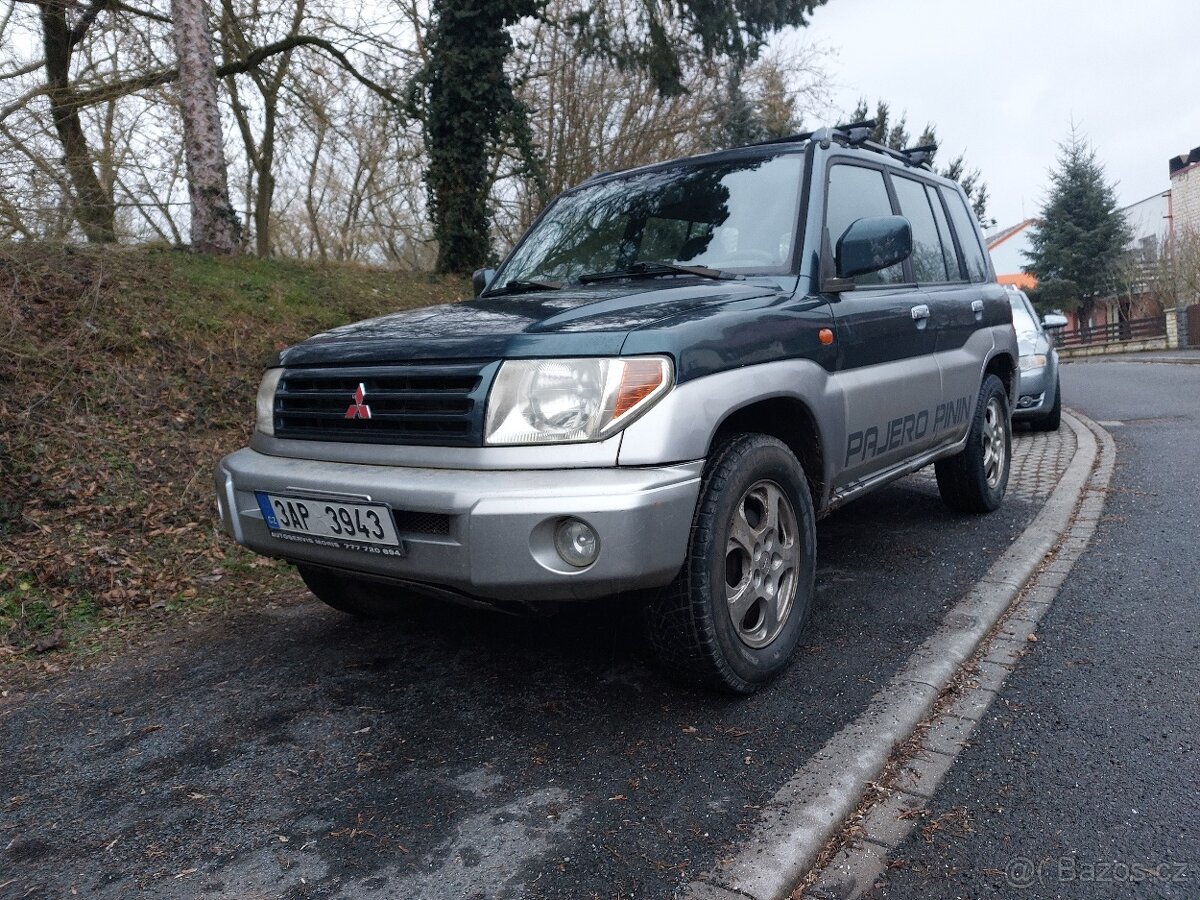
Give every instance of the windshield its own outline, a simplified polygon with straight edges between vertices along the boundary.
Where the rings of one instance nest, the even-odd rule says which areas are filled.
[[[602,182],[561,196],[535,226],[498,274],[490,290],[500,290],[510,282],[571,282],[586,274],[623,271],[640,262],[657,261],[743,273],[782,274],[790,271],[798,221],[803,155],[794,154],[660,169]]]

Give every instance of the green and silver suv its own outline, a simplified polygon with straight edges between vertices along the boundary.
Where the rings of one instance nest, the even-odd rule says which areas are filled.
[[[432,597],[511,608],[637,592],[652,643],[665,666],[690,679],[733,692],[751,692],[780,672],[793,654],[813,604],[818,517],[852,499],[932,463],[945,502],[963,513],[986,513],[1000,506],[1007,484],[1019,358],[1008,296],[996,281],[962,189],[921,165],[921,154],[892,151],[867,142],[868,126],[849,126],[594,178],[554,200],[497,270],[478,271],[473,300],[346,325],[280,352],[263,377],[252,444],[223,459],[216,473],[218,504],[227,531],[247,548],[293,561],[317,597],[353,615],[382,616]]]

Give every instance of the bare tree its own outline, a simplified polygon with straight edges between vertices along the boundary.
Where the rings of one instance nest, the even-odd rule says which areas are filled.
[[[115,208],[111,192],[100,181],[93,166],[91,150],[80,118],[80,105],[71,80],[71,65],[73,52],[95,20],[108,4],[108,0],[94,0],[73,25],[68,20],[67,11],[70,5],[64,0],[36,0],[41,23],[46,80],[44,92],[49,102],[54,127],[63,150],[65,166],[76,194],[76,214],[88,241],[101,243],[116,241]]]
[[[1200,232],[1190,228],[1177,228],[1164,245],[1150,269],[1150,279],[1154,296],[1164,308],[1182,308],[1200,301]]]
[[[229,199],[227,171],[217,97],[217,82],[206,9],[203,0],[172,0],[172,12],[179,73],[179,92],[191,203],[191,243],[194,248],[206,252],[233,253],[240,244],[239,224]]]

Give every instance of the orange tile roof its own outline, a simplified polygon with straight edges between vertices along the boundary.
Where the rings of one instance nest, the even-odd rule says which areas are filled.
[[[1003,285],[1013,285],[1023,290],[1031,290],[1035,289],[1037,285],[1037,281],[1036,277],[1028,273],[1020,273],[1008,275],[997,275],[997,282]]]

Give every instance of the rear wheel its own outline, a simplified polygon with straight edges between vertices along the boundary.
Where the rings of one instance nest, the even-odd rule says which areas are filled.
[[[304,565],[297,565],[298,572],[308,588],[321,601],[338,610],[360,618],[379,619],[395,618],[411,610],[415,596],[402,588]]]
[[[1007,395],[1003,383],[994,375],[987,375],[982,385],[966,445],[957,455],[935,463],[936,479],[942,499],[951,508],[961,512],[978,513],[991,512],[999,507],[1006,491],[1011,459],[1011,418]]]
[[[645,610],[648,637],[661,663],[687,680],[734,693],[749,694],[779,674],[790,661],[811,610],[814,590],[816,536],[812,501],[802,467],[786,445],[769,435],[740,435],[717,446],[705,473],[693,522],[687,558],[675,582],[649,598]]]

